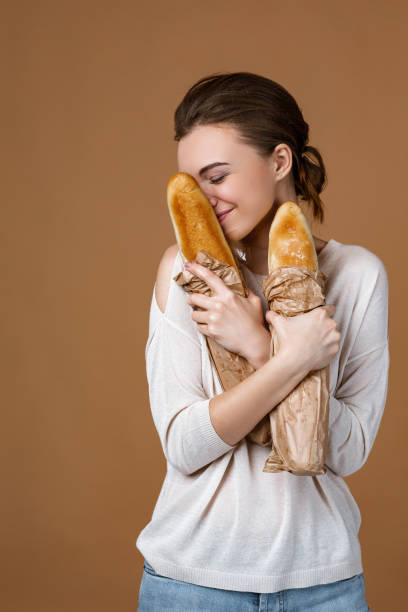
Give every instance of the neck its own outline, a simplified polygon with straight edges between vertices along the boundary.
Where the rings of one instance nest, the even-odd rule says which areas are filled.
[[[269,212],[247,236],[241,240],[241,245],[246,255],[246,265],[254,272],[258,274],[268,274],[268,264],[267,266],[269,243],[269,233],[272,221],[279,206],[279,203],[275,203]]]

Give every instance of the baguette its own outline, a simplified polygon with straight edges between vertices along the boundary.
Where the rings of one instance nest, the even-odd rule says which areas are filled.
[[[326,473],[324,463],[328,441],[329,398],[329,365],[319,370],[311,371],[269,415],[272,450],[264,465],[263,472],[287,471],[299,475],[316,475]],[[327,276],[318,270],[318,261],[313,238],[306,220],[299,206],[294,202],[288,201],[280,206],[272,222],[269,235],[268,266],[269,274],[263,284],[263,289],[269,308],[284,316],[292,316],[309,311],[325,303],[324,287]],[[277,335],[271,324],[271,357],[279,351]]]
[[[200,250],[204,250],[219,261],[234,268],[242,281],[241,275],[217,217],[212,206],[193,177],[186,173],[180,172],[173,175],[167,185],[167,198],[170,215],[176,238],[183,261],[191,261],[195,260]]]
[[[284,266],[292,266],[303,267],[315,272],[318,268],[318,261],[313,238],[306,220],[299,205],[292,201],[287,201],[278,208],[270,228],[269,237],[268,260],[268,272],[271,273],[272,271]]]
[[[181,172],[172,176],[167,187],[167,199],[169,211],[180,253],[183,261],[195,261],[207,267],[219,276],[231,290],[245,298],[247,293],[243,278],[212,206],[193,177],[187,173]],[[252,373],[254,369],[245,358],[229,351],[216,342],[213,338],[206,336],[206,341],[211,360],[215,368],[222,387],[224,391],[236,385]],[[206,283],[190,272],[186,270],[179,273],[174,279],[186,291],[190,293],[195,292],[211,295],[211,291]]]

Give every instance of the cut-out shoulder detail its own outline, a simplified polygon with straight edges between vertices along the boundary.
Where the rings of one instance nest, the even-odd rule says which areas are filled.
[[[178,245],[174,244],[166,249],[162,257],[158,267],[155,288],[155,294],[156,302],[161,312],[165,314],[167,301],[170,285],[171,275],[176,257],[178,252]]]

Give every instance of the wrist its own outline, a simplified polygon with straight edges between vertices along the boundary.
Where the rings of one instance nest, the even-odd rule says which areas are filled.
[[[282,363],[286,370],[291,374],[300,380],[303,380],[307,375],[311,371],[304,359],[296,352],[288,348],[282,348],[276,355]]]
[[[263,366],[270,358],[270,353],[271,335],[263,325],[262,328],[254,341],[247,348],[244,356],[251,366],[256,370]]]

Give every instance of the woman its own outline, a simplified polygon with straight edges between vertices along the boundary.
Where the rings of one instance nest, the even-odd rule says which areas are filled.
[[[247,299],[233,294],[216,275],[195,262],[188,268],[212,288],[212,297],[186,293],[173,279],[184,267],[176,245],[167,248],[161,260],[153,293],[146,351],[147,373],[152,414],[167,462],[167,473],[150,522],[139,534],[136,544],[145,559],[138,610],[243,610],[280,609],[287,611],[368,610],[358,534],[361,521],[359,509],[342,477],[355,473],[365,463],[374,442],[385,405],[389,359],[388,346],[388,281],[382,260],[364,247],[314,237],[320,270],[327,274],[326,305],[289,319],[268,311],[260,286],[267,273],[268,230],[278,206],[286,200],[309,202],[315,219],[323,220],[323,206],[319,195],[327,177],[319,150],[308,145],[308,127],[295,100],[282,86],[266,78],[246,72],[212,75],[197,82],[187,93],[175,113],[175,139],[178,143],[178,169],[193,175],[213,206],[250,290]],[[312,370],[330,364],[330,411],[326,474],[313,477],[261,471],[271,449],[250,442],[245,436]],[[224,393],[209,358],[204,336],[211,336],[228,349],[244,356],[255,368],[253,375]],[[281,351],[269,360],[269,322],[276,328]]]

